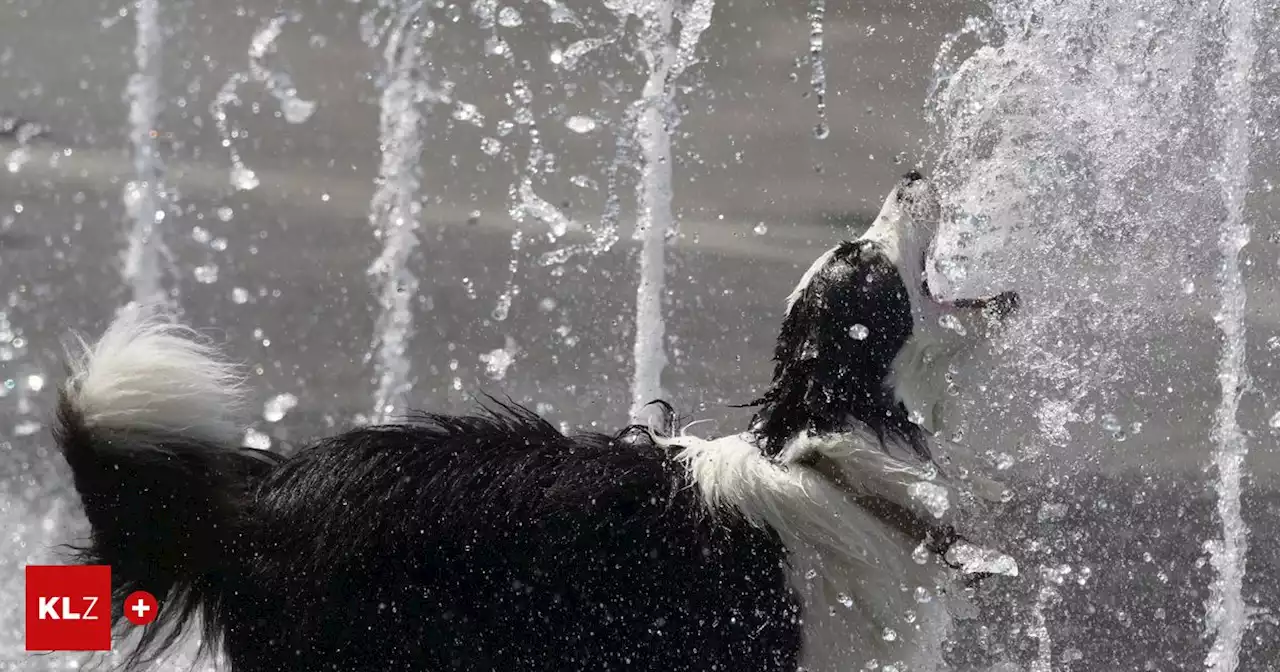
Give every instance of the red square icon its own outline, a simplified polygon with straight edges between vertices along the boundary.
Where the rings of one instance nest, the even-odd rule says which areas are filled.
[[[111,608],[110,604],[111,582],[110,567],[105,565],[84,566],[26,566],[26,651],[106,651],[111,649]]]

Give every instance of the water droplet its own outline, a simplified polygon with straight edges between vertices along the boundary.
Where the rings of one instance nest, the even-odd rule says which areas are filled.
[[[914,593],[915,602],[923,604],[928,603],[933,599],[931,594],[925,587],[916,587]]]
[[[240,190],[252,190],[258,187],[260,182],[254,171],[242,165],[237,165],[232,168],[230,179],[233,186]]]
[[[912,551],[912,558],[915,563],[923,565],[927,563],[931,557],[931,553],[923,542]]]
[[[1113,414],[1108,413],[1101,416],[1101,425],[1103,429],[1109,433],[1114,440],[1119,441],[1123,441],[1127,438],[1123,426],[1118,418]]]
[[[232,290],[232,298],[233,302],[239,305],[243,305],[249,301],[249,291],[241,287],[237,287]]]
[[[854,601],[848,594],[844,593],[840,593],[837,595],[837,599],[840,604],[846,608],[852,609],[854,605]]]
[[[523,24],[523,20],[518,10],[512,7],[503,7],[498,14],[498,24],[508,28],[517,27]]]
[[[297,406],[298,400],[296,396],[288,393],[283,393],[275,396],[268,400],[264,405],[263,416],[266,421],[273,423],[278,422],[283,419],[288,412]]]
[[[219,269],[217,265],[213,264],[207,264],[195,268],[193,274],[196,281],[202,284],[211,284],[217,282]]]
[[[1065,518],[1068,512],[1068,506],[1062,503],[1046,502],[1042,504],[1037,516],[1038,522],[1044,523],[1061,521]]]
[[[285,99],[281,103],[281,111],[284,118],[289,124],[300,124],[306,122],[314,112],[316,108],[316,102],[293,97]]]
[[[216,215],[221,222],[230,222],[234,216],[234,211],[231,207],[223,206],[216,209]]]
[[[597,121],[589,116],[576,115],[567,119],[565,124],[568,129],[576,133],[583,134],[594,131],[597,127]]]
[[[1269,424],[1270,428],[1280,430],[1280,410],[1270,417]]]
[[[44,387],[45,382],[43,376],[36,374],[32,374],[27,377],[26,385],[32,392],[40,392]]]
[[[768,230],[767,224],[760,222],[754,227],[753,232],[757,235],[765,235]]]
[[[829,137],[830,131],[829,126],[824,123],[819,123],[814,127],[813,132],[815,139],[825,139]]]
[[[940,519],[950,509],[949,492],[945,487],[930,482],[917,482],[908,486],[908,496],[924,505],[931,515]]]
[[[949,313],[940,316],[938,321],[941,326],[962,336],[966,335],[967,331],[957,316]]]
[[[452,113],[452,117],[456,120],[468,123],[478,127],[483,127],[484,123],[484,117],[479,111],[477,106],[471,103],[459,101]]]
[[[479,358],[485,366],[486,373],[492,380],[500,380],[504,379],[510,366],[514,363],[516,353],[513,342],[508,339],[508,347],[495,349],[485,354],[481,354]]]
[[[481,140],[481,148],[484,153],[489,156],[494,156],[500,153],[503,147],[502,142],[496,138],[486,137]]]
[[[242,444],[245,447],[258,450],[270,450],[272,443],[271,439],[267,434],[251,428],[246,431]]]
[[[6,169],[11,173],[16,173],[20,171],[23,166],[30,160],[30,152],[25,148],[20,148],[13,151],[6,157],[5,161]]]
[[[39,432],[42,428],[41,423],[31,420],[23,420],[14,425],[13,431],[16,436],[30,436]]]
[[[855,324],[849,328],[849,333],[851,337],[858,341],[865,340],[869,335],[869,329],[865,326],[861,324]]]
[[[885,641],[892,642],[897,640],[898,635],[894,629],[886,627],[883,631],[882,637]]]
[[[1196,288],[1194,281],[1188,278],[1184,278],[1182,281],[1182,292],[1186,295],[1190,295],[1194,293]]]

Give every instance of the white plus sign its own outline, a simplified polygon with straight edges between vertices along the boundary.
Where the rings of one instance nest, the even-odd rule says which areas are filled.
[[[145,617],[146,612],[150,610],[150,608],[140,597],[137,603],[130,608],[141,618]]]

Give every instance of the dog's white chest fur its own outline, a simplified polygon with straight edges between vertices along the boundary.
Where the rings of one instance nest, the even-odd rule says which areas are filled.
[[[817,471],[798,463],[765,458],[746,434],[707,441],[687,436],[674,440],[685,447],[680,456],[709,505],[716,510],[736,510],[754,523],[774,529],[787,548],[790,582],[801,599],[803,610],[801,669],[811,672],[860,670],[874,663],[915,672],[934,670],[941,660],[942,646],[952,627],[951,614],[961,598],[949,572],[930,557],[915,555],[916,543],[856,504],[848,492]],[[905,470],[883,453],[873,437],[852,433],[820,442],[817,448],[843,465],[844,474],[862,474],[867,480],[849,484],[861,492],[881,491],[896,499],[904,494]]]
[[[971,341],[975,325],[967,324],[967,317],[928,297],[913,297],[913,330],[910,338],[894,359],[888,383],[899,401],[905,405],[913,422],[932,433],[940,431],[944,424],[944,403],[948,393],[948,370],[951,362]],[[924,293],[917,287],[916,292]]]

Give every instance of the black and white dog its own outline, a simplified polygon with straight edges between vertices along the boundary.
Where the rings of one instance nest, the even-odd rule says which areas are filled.
[[[618,433],[566,436],[526,409],[499,403],[477,416],[420,415],[399,424],[359,428],[319,441],[289,458],[240,447],[242,382],[236,368],[190,330],[142,308],[123,312],[95,344],[85,345],[61,391],[56,433],[93,530],[83,561],[111,565],[117,623],[127,594],[142,589],[161,597],[161,618],[147,629],[130,663],[142,663],[162,653],[199,622],[236,672],[443,670],[779,670],[933,669],[961,597],[955,571],[929,552],[944,553],[948,497],[969,483],[951,479],[931,459],[927,434],[911,421],[918,367],[930,357],[936,312],[956,309],[932,301],[920,280],[937,213],[936,195],[913,173],[895,187],[874,227],[860,240],[839,245],[814,264],[792,297],[777,349],[777,374],[748,433],[709,441],[632,426]]]

